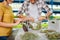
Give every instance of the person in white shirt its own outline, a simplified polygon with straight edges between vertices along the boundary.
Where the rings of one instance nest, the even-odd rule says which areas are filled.
[[[25,0],[23,4],[22,5],[22,6],[19,11],[19,15],[21,13],[26,13],[28,17],[29,15],[30,19],[31,21],[32,19],[36,21],[39,20],[47,19],[52,13],[52,11],[45,2],[44,0]],[[41,17],[42,9],[44,8],[47,12],[47,13],[45,17]]]
[[[52,11],[45,2],[44,0],[25,0],[23,4],[22,5],[22,6],[19,11],[19,15],[17,16],[20,16],[21,12],[23,14],[24,12],[27,16],[28,17],[30,18],[26,18],[32,21],[34,20],[35,21],[47,19],[52,13]],[[17,34],[15,38],[15,40],[22,40],[20,39],[21,37],[19,36],[26,32],[23,31],[23,29],[20,29]],[[43,7],[47,12],[46,16],[45,17],[41,17],[42,9]],[[47,40],[44,35],[43,33],[42,35],[40,35],[41,39],[42,40]],[[41,33],[37,31],[38,32],[36,33],[37,32],[33,30],[30,31],[33,32],[34,32],[37,34],[39,34]],[[29,31],[28,30],[28,32],[29,32]],[[44,37],[44,38],[43,39],[43,37]]]

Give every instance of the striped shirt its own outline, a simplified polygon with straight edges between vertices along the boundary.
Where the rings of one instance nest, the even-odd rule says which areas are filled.
[[[22,5],[22,6],[19,11],[19,15],[21,13],[26,13],[27,16],[30,16],[35,17],[36,20],[41,14],[42,12],[42,9],[44,9],[48,12],[51,12],[52,14],[52,11],[45,2],[44,0],[37,0],[35,4],[30,3],[30,1],[29,0],[25,0],[25,1]],[[35,16],[35,14],[36,14],[36,15]]]

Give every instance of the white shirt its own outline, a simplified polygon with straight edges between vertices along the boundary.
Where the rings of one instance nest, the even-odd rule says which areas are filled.
[[[38,13],[38,9],[36,4],[32,4],[30,3],[28,8],[29,10],[28,9],[29,16],[33,17],[35,21],[38,21],[39,14]]]

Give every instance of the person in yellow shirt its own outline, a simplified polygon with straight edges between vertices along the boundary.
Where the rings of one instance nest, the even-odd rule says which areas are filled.
[[[21,22],[19,21],[22,21],[22,19],[20,19],[14,23],[14,17],[12,9],[9,5],[10,4],[11,4],[13,0],[2,0],[4,1],[0,3],[0,40],[7,40],[7,39],[10,35],[12,32],[12,27],[17,25]]]

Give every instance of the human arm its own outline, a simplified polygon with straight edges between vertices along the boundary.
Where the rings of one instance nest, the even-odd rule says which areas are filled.
[[[52,8],[51,10],[45,2],[44,0],[42,4],[43,4],[43,7],[47,12],[45,17],[46,19],[50,17],[49,16],[53,13],[52,10]]]
[[[42,5],[41,3],[43,10],[44,8],[47,12],[45,17],[40,16],[39,19],[39,20],[43,20],[48,19],[51,14],[54,13],[51,11],[53,10],[49,8],[47,4],[46,4],[44,0],[41,0]]]
[[[0,27],[12,27],[18,24],[20,24],[18,23],[22,20],[20,19],[15,23],[7,23],[3,22],[3,11],[1,7],[0,8]]]

